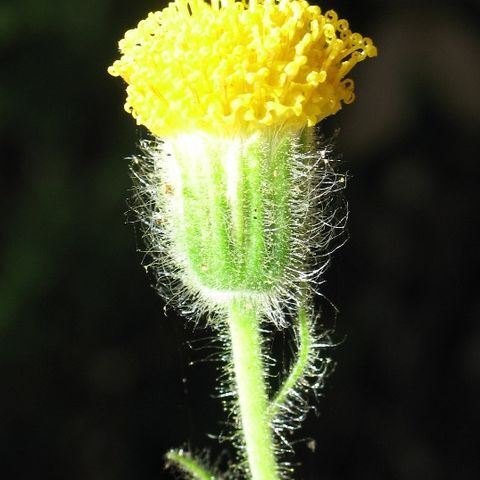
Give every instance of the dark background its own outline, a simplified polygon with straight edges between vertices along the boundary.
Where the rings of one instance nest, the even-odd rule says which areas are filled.
[[[220,364],[199,361],[212,352],[202,350],[210,331],[195,330],[162,304],[143,269],[132,226],[125,224],[126,199],[131,185],[126,159],[145,135],[123,111],[124,86],[106,74],[106,68],[117,56],[117,40],[149,12],[164,5],[155,1],[65,0],[0,0],[0,219],[0,476],[10,479],[167,479],[162,457],[167,448],[189,444],[196,448],[210,447],[216,457],[223,449],[206,434],[220,434],[224,417],[219,400],[212,397]],[[358,100],[324,124],[327,134],[340,127],[337,146],[350,177],[347,195],[350,203],[349,243],[335,255],[324,292],[340,308],[334,339],[340,344],[331,353],[337,365],[318,404],[320,416],[311,413],[296,439],[316,439],[314,454],[303,441],[297,444],[298,480],[480,479],[478,448],[480,365],[480,305],[477,288],[478,238],[474,232],[477,210],[480,91],[479,5],[477,1],[330,1],[321,6],[336,8],[357,30],[374,38],[380,56],[356,67]]]

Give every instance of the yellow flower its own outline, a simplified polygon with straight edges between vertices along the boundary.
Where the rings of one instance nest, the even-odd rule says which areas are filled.
[[[253,0],[240,2],[231,0],[175,0],[161,11],[153,12],[134,29],[127,31],[119,46],[122,56],[108,70],[110,74],[122,77],[128,83],[125,110],[157,136],[167,137],[200,131],[222,136],[246,135],[267,129],[296,131],[306,126],[312,126],[354,100],[353,81],[345,78],[355,64],[378,53],[371,39],[352,33],[346,20],[340,20],[333,10],[322,13],[318,6],[312,6],[305,0]]]

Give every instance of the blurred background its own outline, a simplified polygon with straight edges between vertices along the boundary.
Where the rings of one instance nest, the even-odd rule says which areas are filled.
[[[141,264],[141,239],[126,222],[126,201],[131,187],[127,157],[135,153],[145,133],[123,112],[124,86],[105,72],[117,55],[117,40],[149,12],[165,5],[159,1],[91,0],[0,0],[0,221],[0,470],[2,477],[18,480],[36,478],[81,480],[168,479],[161,456],[170,447],[208,448],[228,462],[229,446],[210,438],[221,433],[225,417],[214,393],[220,363],[206,362],[209,331],[188,325],[156,295]],[[323,125],[327,136],[339,128],[337,147],[350,178],[347,192],[351,211],[348,244],[334,255],[323,292],[341,310],[336,319],[325,309],[325,324],[335,323],[337,347],[330,352],[336,364],[318,403],[318,416],[312,412],[297,437],[297,480],[479,479],[480,303],[476,284],[478,263],[477,211],[480,92],[479,1],[366,1],[324,0],[322,8],[335,8],[358,31],[375,39],[380,56],[356,67],[357,100]]]

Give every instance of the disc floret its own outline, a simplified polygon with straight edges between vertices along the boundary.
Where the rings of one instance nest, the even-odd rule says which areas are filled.
[[[123,77],[128,84],[125,108],[138,122],[156,135],[164,138],[180,133],[202,131],[221,136],[243,135],[271,129],[297,130],[307,126],[312,126],[354,100],[354,82],[346,77],[355,64],[377,53],[371,39],[350,31],[348,21],[340,19],[333,9],[323,14],[319,6],[310,6],[306,0],[272,0],[241,2],[229,0],[206,2],[202,0],[174,0],[162,11],[153,12],[134,29],[127,31],[119,45],[122,56],[109,69],[110,74]]]

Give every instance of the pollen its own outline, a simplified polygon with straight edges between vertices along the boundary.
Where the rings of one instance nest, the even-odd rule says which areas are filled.
[[[181,133],[192,133],[200,130],[210,134],[226,136],[246,135],[267,129],[296,131],[306,126],[312,126],[354,100],[354,82],[346,76],[357,63],[378,54],[372,40],[350,30],[348,22],[339,18],[333,9],[326,12],[304,0],[213,0],[209,3],[202,0],[176,0],[160,11],[152,12],[133,29],[128,31],[119,43],[121,56],[107,71],[112,75],[121,77],[128,83],[125,110],[155,135],[166,138]]]

